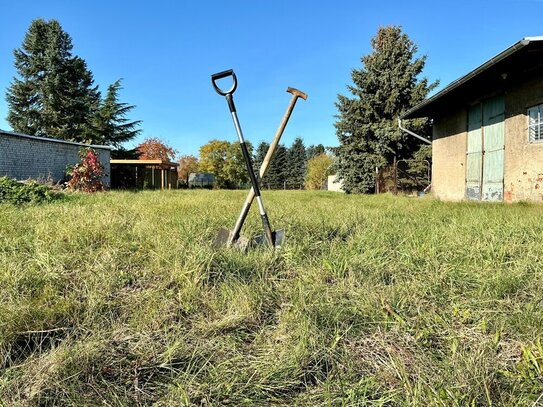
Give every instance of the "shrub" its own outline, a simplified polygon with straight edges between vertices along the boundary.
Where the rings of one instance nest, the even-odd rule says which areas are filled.
[[[16,205],[20,205],[28,203],[33,203],[48,202],[59,196],[52,191],[50,187],[38,183],[34,181],[19,182],[19,181],[6,177],[0,177],[0,203],[10,203]]]
[[[75,191],[92,192],[102,191],[105,189],[101,179],[104,173],[103,168],[95,151],[91,148],[84,148],[79,151],[80,162],[74,166],[67,169],[68,176],[71,177],[67,184],[68,189]]]

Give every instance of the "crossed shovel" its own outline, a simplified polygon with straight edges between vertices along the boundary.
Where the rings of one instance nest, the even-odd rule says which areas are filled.
[[[221,95],[226,97],[234,122],[244,157],[251,180],[252,186],[248,194],[233,230],[230,230],[222,228],[217,234],[214,241],[214,247],[236,247],[246,250],[251,244],[264,245],[268,245],[275,248],[280,248],[284,238],[284,230],[272,231],[261,198],[258,184],[241,130],[233,99],[233,94],[237,86],[237,80],[233,70],[228,70],[212,75],[212,83],[216,91]],[[272,142],[262,163],[259,173],[259,180],[263,179],[269,167],[271,161],[277,149],[282,135],[290,117],[298,98],[307,99],[307,94],[294,88],[288,87],[287,92],[292,94],[292,98]],[[240,237],[240,232],[247,216],[252,203],[256,197],[263,223],[265,234],[257,236],[251,241],[244,237]],[[219,88],[216,83],[217,80],[228,76],[232,76],[234,82],[230,90],[224,91]]]

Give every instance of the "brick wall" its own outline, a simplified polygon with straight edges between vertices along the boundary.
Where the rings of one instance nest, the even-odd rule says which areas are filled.
[[[86,145],[52,139],[48,139],[0,131],[0,176],[7,176],[20,180],[32,179],[43,180],[50,180],[56,183],[65,180],[66,166],[76,164],[79,160],[78,151]],[[92,146],[98,154],[101,163],[104,167],[104,174],[103,181],[106,186],[110,186],[110,149],[104,146]]]

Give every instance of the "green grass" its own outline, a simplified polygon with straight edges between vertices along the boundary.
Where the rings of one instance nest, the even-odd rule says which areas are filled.
[[[215,250],[210,246],[217,229],[233,225],[246,193],[242,191],[175,191],[167,192],[117,192],[71,196],[53,203],[20,207],[0,204],[0,405],[12,406],[267,405],[346,406],[367,405],[442,406],[489,405],[536,405],[543,400],[543,267],[543,206],[457,203],[387,196],[351,196],[322,192],[264,192],[273,227],[286,229],[287,243],[277,254],[262,248],[243,254],[234,250]],[[250,236],[260,232],[259,220],[254,207],[243,234]]]

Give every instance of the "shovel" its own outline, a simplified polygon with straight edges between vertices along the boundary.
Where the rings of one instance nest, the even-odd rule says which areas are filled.
[[[232,231],[225,229],[220,230],[215,240],[215,246],[234,246],[246,249],[250,242],[247,238],[240,236],[240,232],[255,196],[255,191],[251,188],[246,199],[240,214]],[[276,151],[285,128],[288,122],[297,101],[299,97],[307,101],[307,95],[295,88],[288,87],[287,92],[293,94],[292,98],[274,137],[260,168],[259,179],[261,180],[265,177],[271,161]],[[281,229],[276,232],[276,246],[281,245],[284,240],[284,234]],[[261,243],[264,237],[261,235],[254,238],[254,243]]]
[[[230,110],[236,131],[239,140],[247,170],[258,206],[263,226],[265,239],[262,239],[259,243],[266,244],[271,247],[276,248],[276,241],[281,242],[283,233],[273,232],[261,197],[260,190],[252,165],[252,161],[245,142],[237,114],[233,98],[233,94],[237,87],[237,79],[235,73],[231,69],[212,75],[212,83],[214,88],[219,95],[225,96]],[[218,87],[216,81],[220,79],[232,76],[233,85],[227,92]]]

